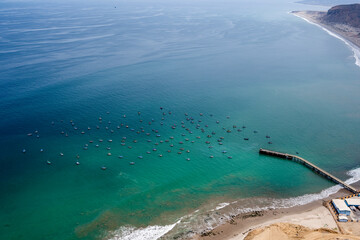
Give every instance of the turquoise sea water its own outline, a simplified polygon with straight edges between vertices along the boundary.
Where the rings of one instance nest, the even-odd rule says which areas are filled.
[[[0,239],[108,239],[115,233],[126,239],[129,229],[142,229],[152,233],[165,229],[152,229],[148,226],[171,226],[182,217],[187,221],[180,222],[167,237],[190,236],[192,232],[200,231],[219,220],[211,210],[222,202],[234,202],[219,215],[256,207],[265,207],[275,203],[291,205],[287,199],[308,194],[316,194],[334,185],[295,163],[257,155],[260,147],[298,154],[343,179],[351,178],[346,172],[359,168],[360,114],[360,68],[355,65],[351,50],[344,43],[287,12],[309,7],[282,1],[258,1],[135,2],[131,1],[77,3],[2,3],[0,11],[0,112],[0,153]],[[222,146],[216,141],[223,136]]]

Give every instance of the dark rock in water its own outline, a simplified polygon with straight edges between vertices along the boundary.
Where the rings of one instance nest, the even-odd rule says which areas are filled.
[[[254,211],[247,214],[243,215],[242,214],[242,219],[244,219],[256,217],[262,216],[264,215],[264,211]]]
[[[214,235],[217,235],[211,230],[209,231],[205,231],[201,232],[200,236],[203,237]]]
[[[323,16],[321,20],[324,22],[329,23],[345,24],[356,28],[360,28],[360,4],[350,4],[348,5],[341,5],[335,6],[329,9],[326,15]]]

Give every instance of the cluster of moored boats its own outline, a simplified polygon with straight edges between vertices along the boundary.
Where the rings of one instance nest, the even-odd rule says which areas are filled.
[[[127,146],[128,149],[132,149],[134,144],[141,142],[149,145],[149,149],[145,154],[151,154],[158,151],[157,147],[168,145],[170,148],[165,150],[161,148],[163,153],[159,153],[157,157],[163,157],[165,153],[171,153],[174,146],[180,146],[177,150],[177,154],[190,153],[190,149],[186,149],[182,146],[188,146],[188,143],[203,142],[209,149],[214,148],[213,144],[224,145],[224,136],[215,137],[220,132],[216,132],[214,128],[224,134],[239,133],[239,139],[246,141],[250,140],[249,136],[245,136],[246,125],[240,127],[234,124],[228,128],[219,126],[221,120],[211,120],[214,115],[209,113],[208,117],[203,113],[199,113],[198,118],[191,116],[187,113],[184,113],[184,119],[174,123],[175,118],[171,118],[171,123],[165,121],[170,119],[172,112],[167,110],[160,106],[161,116],[159,123],[153,118],[149,121],[144,121],[141,112],[137,112],[139,124],[136,124],[133,119],[129,124],[123,122],[127,121],[119,121],[119,125],[113,124],[111,120],[104,121],[100,115],[98,122],[94,128],[89,126],[82,130],[77,126],[73,120],[70,120],[70,127],[63,120],[50,122],[53,127],[59,123],[61,129],[60,134],[66,137],[73,135],[83,135],[88,138],[87,142],[82,146],[83,150],[88,150],[91,144],[97,149],[105,141],[101,138],[96,140],[90,139],[92,134],[88,134],[92,131],[103,129],[111,136],[116,136],[116,132],[119,131],[124,135],[123,129],[137,134],[140,140],[136,139],[128,140],[135,135],[123,136],[119,141],[119,146]],[[175,136],[164,137],[161,133],[170,133],[166,130],[164,130],[165,125],[169,125],[171,130],[180,129],[180,137],[179,141],[175,141]],[[39,130],[26,134],[30,137],[34,136],[40,138]],[[76,158],[75,165],[80,165],[80,155],[76,153]],[[106,146],[107,156],[112,156],[111,147]],[[252,131],[246,131],[246,135],[253,134],[258,134],[257,130]],[[209,124],[212,121],[217,124],[211,130]],[[228,159],[234,158],[228,155],[226,150],[220,151],[226,155]],[[270,136],[266,134],[267,144],[272,144],[270,140]],[[106,140],[109,144],[113,142],[112,137]],[[45,164],[52,165],[51,161],[47,160]],[[185,157],[185,161],[191,161],[190,157]],[[135,165],[135,161],[130,161],[129,165]],[[139,155],[137,159],[143,159],[143,155]],[[58,156],[63,157],[64,153],[60,152]],[[127,118],[127,115],[122,115],[123,120]],[[24,149],[21,151],[25,154],[28,150]],[[124,155],[119,155],[118,158],[123,159]],[[107,166],[102,166],[101,169],[106,170]],[[229,120],[225,120],[225,124],[229,124]],[[45,152],[42,147],[39,152]],[[205,138],[205,141],[201,141],[200,138]],[[214,158],[214,155],[210,155],[209,158]],[[230,119],[230,116],[226,116],[226,119]],[[176,137],[179,133],[174,132]]]

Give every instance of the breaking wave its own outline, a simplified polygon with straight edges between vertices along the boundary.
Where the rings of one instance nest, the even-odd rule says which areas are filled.
[[[161,226],[149,226],[145,228],[137,228],[137,229],[133,227],[122,227],[119,229],[109,234],[113,237],[107,238],[110,240],[155,240],[159,238],[164,235],[175,227],[175,225],[179,223],[182,220],[179,220],[179,221],[171,225]]]
[[[183,217],[174,224],[162,226],[149,226],[145,228],[122,227],[117,230],[110,233],[106,239],[111,240],[155,240],[165,235],[173,235],[180,236],[179,239],[188,238],[195,234],[210,230],[222,224],[231,219],[234,215],[247,213],[255,211],[264,211],[273,209],[288,208],[303,205],[326,198],[333,194],[337,193],[343,187],[336,185],[323,190],[319,193],[307,194],[301,196],[283,199],[277,199],[255,198],[250,200],[248,199],[242,199],[230,203],[226,202],[220,203],[209,210],[203,209],[198,209],[190,214]],[[360,168],[357,168],[346,173],[351,177],[345,181],[348,184],[352,184],[360,181]]]

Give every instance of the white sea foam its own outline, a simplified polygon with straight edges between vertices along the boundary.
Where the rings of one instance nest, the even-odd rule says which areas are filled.
[[[231,204],[229,203],[223,202],[225,203],[222,203],[218,204],[218,205],[215,209],[215,210],[219,210]]]
[[[295,13],[294,15],[306,21],[307,22],[320,28],[327,32],[328,34],[342,41],[352,50],[354,58],[355,58],[355,64],[360,67],[360,49],[352,43],[337,34],[322,26],[307,19],[303,17],[298,15]]]
[[[322,190],[320,193],[308,194],[296,197],[283,199],[262,199],[258,198],[250,201],[247,199],[232,202],[228,208],[224,213],[215,212],[214,209],[210,211],[214,214],[206,214],[202,216],[202,220],[196,220],[188,225],[188,228],[195,227],[194,232],[200,233],[205,230],[210,230],[222,224],[231,219],[234,215],[256,211],[265,211],[271,209],[289,208],[296,206],[305,205],[312,202],[326,198],[333,194],[337,193],[343,187],[336,185],[329,188]],[[351,177],[345,181],[347,184],[351,184],[360,181],[360,168],[357,168],[346,173],[351,176]],[[223,206],[226,204],[222,203],[217,206]],[[197,218],[200,216],[193,216],[193,218]]]
[[[225,202],[218,204],[215,209],[205,212],[199,211],[199,209],[188,215],[184,216],[178,221],[172,225],[160,226],[149,226],[145,228],[122,227],[114,232],[110,233],[110,240],[156,240],[170,231],[176,226],[177,230],[182,230],[186,237],[191,237],[196,233],[200,233],[205,230],[210,230],[222,224],[231,219],[234,215],[256,211],[263,211],[271,209],[288,208],[303,205],[326,198],[342,189],[338,184],[321,191],[320,193],[308,194],[296,197],[283,199],[255,199],[251,201],[244,199],[244,201],[240,200],[229,203]],[[348,185],[360,181],[360,168],[357,168],[346,173],[351,177],[345,181]],[[219,210],[224,208],[230,206],[222,214]],[[249,203],[255,205],[247,207],[242,204]],[[260,204],[256,207],[256,202]]]
[[[270,208],[288,208],[296,206],[305,205],[312,202],[326,198],[333,194],[337,193],[342,188],[339,184],[334,186],[330,187],[321,191],[320,193],[308,194],[296,197],[284,199],[274,199],[270,205],[270,206],[259,208],[252,208],[242,209],[243,212],[247,212],[257,210],[266,210]],[[352,177],[348,179],[344,183],[351,184],[360,181],[360,168],[355,169],[351,170],[350,171],[346,173]]]
[[[109,240],[155,240],[159,238],[164,235],[175,227],[181,220],[181,219],[175,223],[171,225],[161,226],[149,226],[145,228],[123,227],[109,234],[112,236]]]

